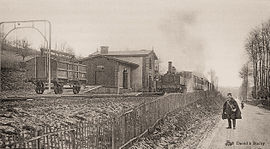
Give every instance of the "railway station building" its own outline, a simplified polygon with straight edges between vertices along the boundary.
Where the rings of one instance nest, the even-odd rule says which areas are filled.
[[[131,71],[135,69],[139,66],[137,64],[125,61],[120,60],[115,58],[109,57],[102,55],[92,55],[92,56],[85,58],[81,60],[82,64],[86,65],[86,74],[87,84],[90,85],[101,85],[105,87],[115,89],[115,93],[118,87],[122,90],[132,89],[131,88],[132,81],[131,76]]]
[[[147,50],[125,51],[109,51],[109,47],[105,46],[101,46],[101,50],[91,54],[87,57],[79,61],[86,66],[87,72],[86,76],[87,80],[87,84],[92,85],[102,85],[106,87],[117,87],[129,89],[133,91],[156,91],[156,83],[155,79],[158,72],[158,64],[157,62],[158,58],[153,50]]]

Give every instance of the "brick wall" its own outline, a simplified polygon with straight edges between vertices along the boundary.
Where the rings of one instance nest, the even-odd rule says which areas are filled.
[[[109,87],[117,87],[117,70],[118,64],[117,62],[103,57],[101,57],[97,58],[89,59],[83,62],[84,66],[85,64],[87,68],[86,67],[87,75],[86,73],[87,84],[92,85],[103,85]],[[103,70],[102,68],[103,66]]]

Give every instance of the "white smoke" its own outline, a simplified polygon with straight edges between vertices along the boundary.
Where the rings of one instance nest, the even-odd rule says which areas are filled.
[[[197,26],[197,17],[198,15],[194,12],[174,12],[168,17],[163,19],[160,28],[164,37],[166,43],[167,41],[167,45],[170,45],[167,50],[169,52],[165,54],[167,58],[160,57],[164,60],[170,58],[169,60],[172,60],[177,70],[188,70],[200,72],[204,72],[205,64],[204,47],[202,39],[198,38],[194,30]]]

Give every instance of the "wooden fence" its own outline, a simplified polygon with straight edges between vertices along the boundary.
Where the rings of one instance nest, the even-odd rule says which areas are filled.
[[[87,122],[83,122],[79,123],[73,126],[61,127],[51,127],[45,126],[40,130],[26,133],[22,133],[19,135],[1,136],[1,143],[0,148],[31,148],[54,149],[76,149],[74,148],[82,149],[111,148],[112,145],[111,142],[112,131],[111,128],[111,124],[108,120],[108,122],[104,123],[95,124]]]
[[[112,140],[112,149],[124,148],[129,145],[140,136],[148,132],[150,128],[154,126],[157,122],[163,118],[169,113],[177,109],[185,106],[198,100],[216,96],[215,93],[205,92],[197,92],[185,94],[174,93],[163,96],[155,100],[148,103],[145,103],[127,112],[116,118],[113,125]]]
[[[183,107],[198,100],[216,96],[216,93],[204,92],[194,92],[196,93],[180,94],[176,93],[174,94],[170,94],[160,97],[155,100],[148,103],[144,103],[137,107],[132,109],[117,117],[104,123],[98,123],[96,124],[88,122],[81,122],[73,126],[61,127],[53,127],[43,126],[41,130],[25,133],[21,133],[18,135],[0,136],[0,148],[23,148],[66,149],[70,149],[99,148],[97,149],[110,148],[115,149],[124,148],[132,144],[132,142],[145,133],[170,112],[174,111],[175,109]]]

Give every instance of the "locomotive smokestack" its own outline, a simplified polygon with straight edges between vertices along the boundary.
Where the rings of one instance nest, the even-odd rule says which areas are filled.
[[[168,73],[172,73],[172,61],[169,61],[168,64]]]

